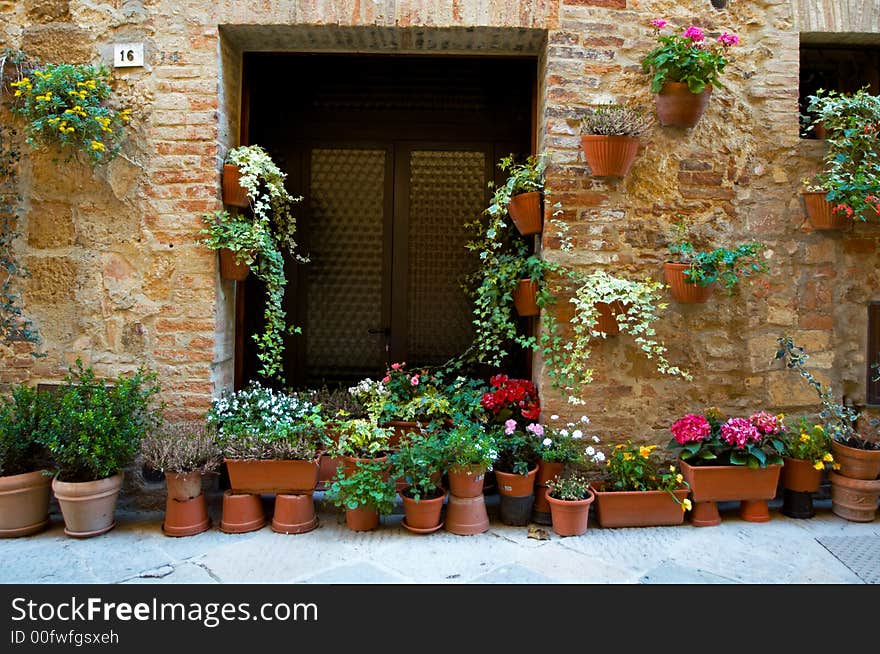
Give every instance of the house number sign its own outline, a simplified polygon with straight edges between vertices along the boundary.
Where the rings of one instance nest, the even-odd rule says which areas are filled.
[[[115,68],[126,67],[142,67],[144,64],[144,47],[143,43],[123,43],[119,44],[114,44],[114,58],[113,60]]]

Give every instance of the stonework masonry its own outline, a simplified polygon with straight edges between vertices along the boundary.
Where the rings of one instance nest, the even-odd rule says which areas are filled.
[[[3,350],[0,383],[57,381],[78,356],[105,376],[128,372],[143,363],[159,373],[172,419],[200,418],[213,395],[232,384],[234,285],[219,280],[215,254],[197,245],[200,213],[219,209],[219,169],[225,151],[239,142],[242,51],[249,49],[356,52],[533,54],[539,62],[538,148],[553,156],[547,181],[562,205],[576,249],[566,254],[545,229],[543,256],[585,269],[601,267],[619,276],[660,278],[669,226],[681,215],[696,225],[696,232],[720,245],[759,239],[766,244],[770,274],[730,298],[718,292],[706,306],[677,305],[671,298],[658,331],[670,349],[669,358],[692,371],[694,383],[658,376],[627,337],[612,338],[594,350],[595,381],[583,393],[596,432],[606,439],[666,442],[669,424],[682,413],[712,405],[738,415],[763,408],[793,414],[815,411],[815,394],[794,374],[771,364],[776,337],[785,332],[807,348],[816,374],[858,405],[865,401],[867,302],[878,299],[878,226],[860,223],[839,234],[812,231],[799,196],[800,179],[821,160],[823,143],[798,138],[799,33],[880,37],[880,16],[875,3],[795,0],[731,1],[725,10],[715,10],[708,0],[318,0],[253,2],[190,0],[28,0],[0,3],[0,47],[19,48],[48,62],[110,62],[113,42],[144,42],[146,66],[113,70],[115,90],[135,115],[123,155],[102,169],[75,162],[55,163],[52,152],[28,152],[20,164],[19,190],[23,197],[18,254],[31,273],[23,288],[23,305],[45,339],[46,358],[33,359],[19,345]],[[615,99],[653,106],[648,81],[638,62],[653,43],[649,20],[656,18],[738,33],[742,38],[701,122],[692,130],[655,127],[626,179],[611,182],[590,177],[580,146],[577,121],[590,104]],[[534,370],[547,410],[571,415],[572,409],[551,391],[538,360]]]

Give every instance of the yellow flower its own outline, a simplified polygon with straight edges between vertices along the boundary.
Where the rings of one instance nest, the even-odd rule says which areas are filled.
[[[683,475],[681,474],[677,474],[675,478],[677,483],[680,484],[683,482]]]
[[[830,452],[824,455],[822,460],[825,462],[832,462],[834,461],[833,456]]]
[[[14,94],[15,97],[18,97],[22,95],[22,91],[20,90],[16,90]]]
[[[91,149],[95,151],[104,152],[105,148],[104,144],[98,141],[93,140],[92,142],[91,140]]]
[[[669,467],[669,471],[671,472],[675,472],[676,469],[674,465],[670,465]]]
[[[647,459],[650,455],[652,451],[656,448],[656,444],[651,446],[641,446],[639,449],[639,453],[641,457]]]
[[[51,99],[52,93],[51,91],[47,91],[44,95],[39,95],[34,98],[38,101],[48,101]]]
[[[686,498],[682,502],[682,509],[683,511],[687,511],[692,509],[692,504],[690,500]]]
[[[816,461],[813,466],[815,470],[821,470],[824,468],[824,464],[820,461]]]
[[[832,465],[832,469],[834,470],[838,470],[840,469],[840,465],[839,463],[835,463]]]
[[[814,430],[818,432],[819,434],[823,434],[825,433],[824,428],[820,425],[816,424],[815,426],[814,424]]]
[[[623,453],[623,460],[627,461],[632,460],[633,456],[632,453],[628,452],[624,452],[626,453]]]
[[[800,437],[800,442],[805,443],[806,443],[809,441],[809,437],[806,433],[802,433]]]
[[[39,77],[44,80],[47,76],[47,74],[42,71],[38,70],[37,70],[35,71],[34,72],[35,76]]]
[[[778,421],[781,422],[784,420],[785,416],[785,414],[783,413],[781,413],[776,416]]]

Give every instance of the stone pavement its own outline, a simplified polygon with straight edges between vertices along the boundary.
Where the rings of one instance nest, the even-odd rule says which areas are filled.
[[[481,583],[670,584],[876,584],[880,567],[880,519],[870,523],[851,523],[831,514],[829,500],[816,501],[817,516],[807,520],[789,519],[780,513],[778,501],[771,503],[772,519],[766,523],[747,523],[738,518],[735,505],[722,504],[722,525],[712,527],[683,526],[629,529],[602,529],[592,521],[585,536],[560,538],[545,526],[547,540],[529,538],[529,528],[503,526],[497,518],[497,497],[488,499],[492,524],[488,532],[474,536],[459,536],[443,531],[419,537],[400,527],[401,513],[385,516],[378,530],[361,534],[346,529],[343,516],[321,502],[318,492],[319,528],[304,535],[274,534],[268,525],[255,533],[232,535],[218,531],[220,496],[211,496],[213,529],[190,538],[169,538],[161,532],[162,513],[118,513],[118,527],[104,535],[83,541],[65,537],[60,516],[54,513],[52,527],[38,536],[0,541],[0,583],[368,583]],[[271,498],[264,498],[271,517]],[[846,559],[848,550],[859,555]]]

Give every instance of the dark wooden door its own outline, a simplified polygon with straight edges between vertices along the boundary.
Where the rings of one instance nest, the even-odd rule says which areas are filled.
[[[285,371],[293,386],[347,383],[382,373],[388,363],[405,360],[410,367],[440,364],[461,353],[472,342],[471,305],[462,284],[478,262],[464,246],[472,234],[466,227],[488,205],[490,180],[496,180],[498,159],[511,152],[529,152],[532,78],[525,77],[520,93],[501,105],[488,84],[494,74],[468,60],[442,64],[428,58],[416,63],[380,58],[345,62],[333,57],[320,61],[307,57],[311,73],[321,68],[326,73],[299,99],[300,110],[286,113],[258,98],[263,84],[250,80],[250,141],[265,146],[288,174],[288,190],[305,198],[296,213],[301,244],[311,259],[304,266],[288,262],[289,285],[285,300],[290,323],[300,326],[303,334],[287,339]],[[259,329],[259,282],[249,281],[246,330]],[[253,356],[245,354],[246,377],[253,377]]]

